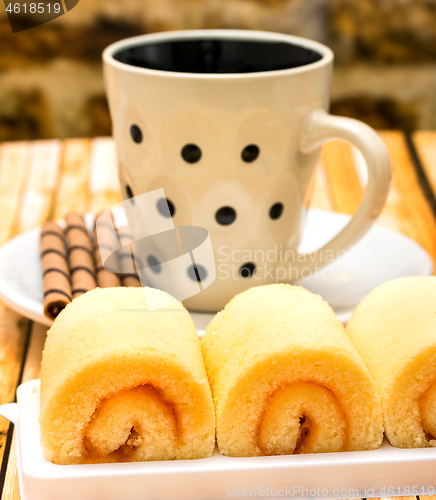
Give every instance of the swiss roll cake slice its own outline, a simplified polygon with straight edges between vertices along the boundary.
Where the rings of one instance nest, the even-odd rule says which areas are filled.
[[[41,375],[41,408],[40,415],[41,441],[45,458],[57,464],[203,458],[212,455],[215,439],[214,410],[197,332],[190,315],[182,305],[174,300],[169,304],[169,296],[165,292],[149,288],[119,288],[94,289],[77,298],[62,311],[49,330],[43,356]]]
[[[403,448],[436,446],[436,276],[401,278],[381,285],[363,299],[353,314],[347,326],[349,334],[372,374],[380,394],[384,417],[385,434],[393,446]]]
[[[329,305],[319,297],[300,287],[283,284],[275,284],[252,288],[234,297],[212,321],[202,341],[202,348],[215,405],[218,447],[221,453],[228,456],[248,456],[360,450],[370,450],[380,447],[383,434],[381,408],[373,380],[355,347]]]

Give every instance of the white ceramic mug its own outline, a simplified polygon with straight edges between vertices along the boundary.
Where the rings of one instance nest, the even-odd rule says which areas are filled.
[[[385,145],[372,128],[356,120],[327,114],[333,57],[330,48],[313,41],[281,34],[251,31],[216,30],[161,33],[136,37],[113,44],[103,53],[107,91],[119,159],[119,172],[124,199],[163,187],[175,226],[201,226],[208,230],[214,251],[216,266],[216,280],[207,288],[184,302],[190,309],[215,311],[221,308],[236,294],[250,287],[275,281],[273,270],[281,266],[291,270],[284,281],[295,279],[301,269],[313,269],[326,264],[325,257],[349,248],[363,236],[380,212],[387,195],[390,178],[389,158]],[[297,251],[304,227],[305,213],[304,202],[323,143],[335,139],[344,139],[362,151],[368,167],[368,182],[362,203],[348,225],[320,250],[309,256],[300,256]],[[265,258],[268,252],[279,247],[282,251],[275,262]],[[200,280],[211,272],[197,262]],[[186,280],[195,279],[187,269]]]

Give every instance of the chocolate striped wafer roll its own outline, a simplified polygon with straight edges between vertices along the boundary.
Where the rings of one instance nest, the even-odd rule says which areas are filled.
[[[98,232],[99,236],[98,238],[96,223],[94,226],[94,253],[97,283],[100,288],[115,287],[121,286],[121,278],[116,274],[121,272],[120,271],[117,258],[115,254],[118,249],[118,240],[113,225],[100,221],[98,224],[99,228]],[[101,252],[105,255],[109,254],[110,256],[104,265]]]
[[[72,299],[71,282],[66,243],[63,231],[55,222],[48,222],[44,226],[41,232],[41,237],[40,241],[43,278],[44,300],[44,313],[47,318],[54,320],[60,312]]]
[[[96,287],[95,269],[93,249],[87,228],[81,215],[77,214],[68,214],[66,217],[66,233],[68,245],[68,252],[72,284],[72,293],[73,299]]]
[[[122,249],[119,251],[118,256],[122,278],[122,285],[128,287],[142,287],[141,283],[137,273],[136,266],[131,244],[133,240],[129,228],[119,228],[118,235]]]

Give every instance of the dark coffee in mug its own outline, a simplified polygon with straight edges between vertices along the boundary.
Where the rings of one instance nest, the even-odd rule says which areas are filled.
[[[163,41],[159,42],[143,44],[118,51],[112,56],[118,61],[135,67],[183,73],[224,74],[250,73],[282,70],[304,66],[318,61],[323,58],[321,54],[311,49],[288,43],[267,41],[235,40],[211,38],[204,39]]]

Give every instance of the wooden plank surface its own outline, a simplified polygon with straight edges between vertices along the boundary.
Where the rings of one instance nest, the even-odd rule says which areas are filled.
[[[327,178],[328,191],[331,203],[331,209],[351,215],[355,213],[360,203],[363,193],[363,189],[354,162],[351,146],[345,142],[333,141],[328,143],[324,146],[322,158]]]
[[[411,237],[427,250],[435,264],[436,260],[436,221],[431,208],[423,193],[414,164],[409,152],[404,134],[398,131],[398,132],[381,133],[382,137],[387,145],[390,153],[394,175],[397,181],[397,185],[400,195],[402,209],[398,218],[404,217],[408,224]]]
[[[63,218],[69,211],[81,213],[85,211],[87,206],[89,193],[87,188],[88,184],[91,143],[90,139],[69,139],[64,142],[63,153],[62,153],[58,186],[53,206],[52,215],[52,220],[57,220]]]
[[[99,212],[121,201],[114,144],[110,138],[92,139],[72,139],[60,143],[56,141],[44,141],[36,143],[7,143],[0,146],[0,244],[18,232],[41,223],[48,218],[62,218],[68,212]],[[423,193],[413,160],[410,155],[404,136],[401,132],[383,132],[382,136],[388,146],[393,164],[393,181],[387,202],[380,219],[381,223],[398,230],[419,242],[436,259],[436,227],[435,218],[428,201]],[[41,356],[46,334],[46,327],[30,323],[0,304],[0,403],[13,401],[17,382],[39,377]],[[363,195],[365,184],[355,153],[349,145],[334,141],[324,148],[311,190],[311,206],[339,211],[351,214],[355,212]],[[4,482],[1,499],[19,500],[15,449],[7,445],[9,425],[0,416],[0,460],[6,450],[9,460],[3,464]],[[436,194],[436,132],[419,133],[413,135],[429,183]],[[436,497],[421,497],[421,500],[436,500]],[[408,500],[415,500],[415,497],[402,497]]]
[[[330,197],[328,193],[328,181],[325,169],[325,167],[322,157],[316,169],[313,181],[311,186],[310,186],[306,201],[306,206],[310,206],[326,210],[332,210],[332,203]]]
[[[61,152],[60,144],[55,170],[50,166],[50,177],[47,172],[48,166],[44,165],[47,179],[44,185],[32,171],[41,167],[39,161],[32,161],[29,190],[42,192],[45,185],[45,203],[36,204],[40,212],[30,214],[26,205],[21,208],[18,223],[20,227],[30,226],[29,218],[33,221],[39,216],[38,224],[42,224],[50,213],[55,220],[70,212],[84,213],[90,209],[104,210],[121,201],[118,185],[114,146],[111,140],[105,138],[92,141],[87,139],[71,140],[65,141]],[[39,378],[41,357],[47,330],[44,326],[33,323],[25,359],[23,364],[23,350],[19,351],[15,357],[8,355],[11,366],[18,370],[22,370],[22,381]],[[15,438],[13,437],[6,469],[2,500],[20,500],[15,449]],[[18,379],[10,376],[11,383],[9,390],[9,400],[12,402]],[[37,146],[56,147],[47,141]],[[6,441],[8,426],[5,420],[6,431],[4,435]],[[109,165],[109,169],[104,173],[105,165]],[[53,189],[57,186],[57,192]]]
[[[88,206],[88,211],[98,214],[107,208],[115,205],[121,201],[120,189],[117,171],[117,163],[115,145],[111,138],[99,138],[93,140],[91,152],[89,184],[88,187],[90,196]]]
[[[26,143],[19,142],[15,143],[4,143],[0,148],[0,245],[16,234],[19,221],[19,213],[21,201],[25,192],[29,165],[30,149]],[[29,322],[0,302],[0,404],[8,403],[14,400],[16,387],[19,381],[24,354],[28,337]],[[0,450],[1,476],[5,472],[9,454],[11,426],[6,419],[0,416]]]
[[[431,188],[436,196],[436,131],[418,131],[413,133],[412,137],[424,170]]]
[[[6,143],[2,145],[1,161],[0,166],[0,212],[1,216],[0,227],[0,244],[3,244],[8,239],[16,234],[17,224],[18,220],[19,208],[26,190],[32,148],[22,141],[15,143]]]
[[[29,160],[30,170],[25,192],[23,196],[20,212],[18,228],[17,232],[23,232],[41,224],[42,221],[46,221],[50,213],[52,201],[55,193],[59,172],[61,145],[61,141],[39,141],[32,144],[32,154]]]

